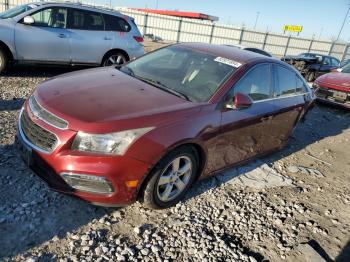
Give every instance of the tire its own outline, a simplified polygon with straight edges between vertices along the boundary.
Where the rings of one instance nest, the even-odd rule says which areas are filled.
[[[117,65],[121,65],[126,62],[128,61],[124,54],[123,54],[120,52],[112,52],[108,54],[107,54],[103,60],[102,65],[103,67]]]
[[[310,71],[307,75],[307,79],[305,79],[309,82],[313,82],[315,79],[315,72],[314,71]]]
[[[8,58],[6,52],[2,49],[0,47],[0,73],[3,73],[6,69],[8,66]]]
[[[150,209],[161,209],[170,207],[176,204],[184,198],[188,190],[195,180],[198,170],[198,156],[195,150],[188,146],[183,146],[172,151],[163,158],[156,166],[150,175],[150,178],[145,187],[143,194],[143,202],[144,206]],[[188,171],[181,174],[175,174],[171,172],[174,168],[179,171],[180,173],[189,167]],[[176,165],[178,159],[180,164]],[[176,169],[176,166],[180,167]]]

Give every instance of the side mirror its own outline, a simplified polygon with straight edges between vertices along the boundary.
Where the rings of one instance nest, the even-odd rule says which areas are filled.
[[[27,25],[31,25],[35,23],[35,22],[34,18],[30,16],[26,16],[25,18],[24,16],[23,23]]]
[[[253,103],[252,99],[247,95],[242,93],[236,93],[234,98],[233,99],[233,104],[229,103],[230,104],[226,104],[226,108],[231,109],[242,109],[250,107]]]

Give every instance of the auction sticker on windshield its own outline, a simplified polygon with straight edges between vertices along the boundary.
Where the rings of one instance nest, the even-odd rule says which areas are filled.
[[[233,60],[221,57],[218,57],[213,60],[220,63],[221,63],[237,68],[241,66],[242,64]]]

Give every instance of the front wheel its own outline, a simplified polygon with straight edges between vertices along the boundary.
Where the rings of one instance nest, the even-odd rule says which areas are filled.
[[[120,65],[125,64],[123,63],[127,62],[126,56],[119,52],[113,52],[109,54],[103,59],[102,66],[106,67],[107,66]]]
[[[171,152],[160,161],[152,172],[151,177],[146,186],[144,192],[144,198],[143,196],[144,205],[149,208],[154,209],[168,208],[174,205],[184,198],[188,190],[194,181],[198,170],[198,157],[195,151],[190,147],[181,147]]]
[[[8,59],[6,54],[3,49],[0,48],[0,73],[4,72],[8,65]]]

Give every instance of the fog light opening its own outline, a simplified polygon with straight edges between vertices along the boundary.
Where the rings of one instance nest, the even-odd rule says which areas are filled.
[[[62,173],[61,175],[62,177],[69,186],[75,189],[80,191],[101,194],[110,194],[114,192],[114,189],[110,181],[104,177],[102,177],[91,175],[82,174],[68,173]]]

